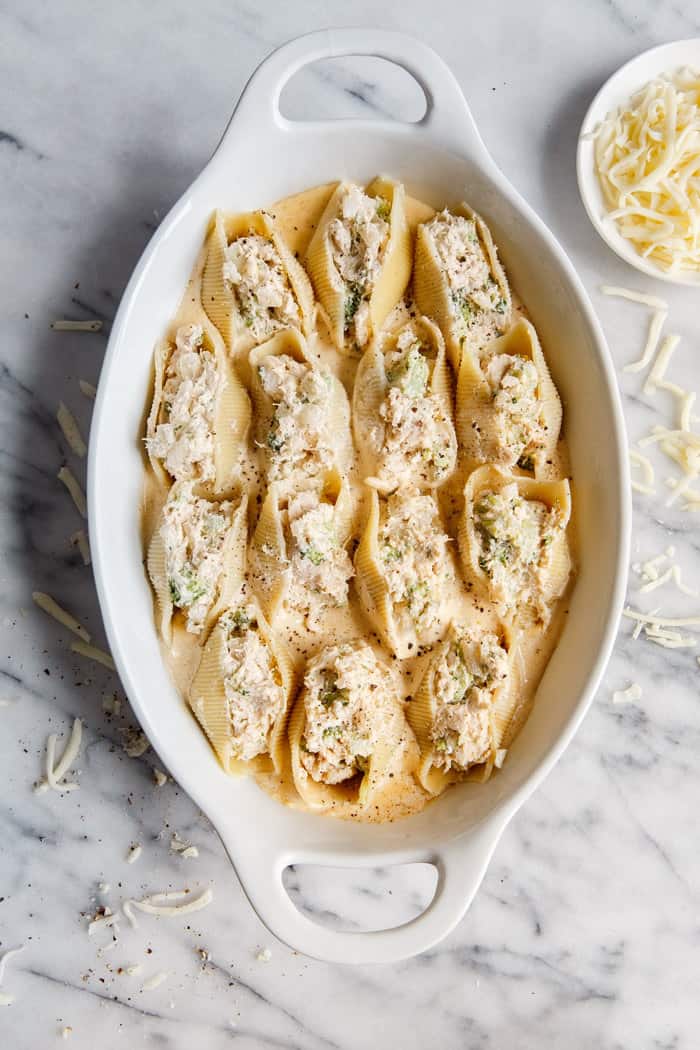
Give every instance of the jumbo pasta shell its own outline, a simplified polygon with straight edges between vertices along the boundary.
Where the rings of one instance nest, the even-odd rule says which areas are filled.
[[[458,377],[456,421],[458,439],[470,466],[486,463],[494,463],[507,469],[515,468],[518,457],[509,449],[501,444],[497,430],[492,390],[482,370],[495,356],[504,355],[526,358],[534,364],[538,375],[537,399],[540,406],[540,416],[545,432],[544,444],[532,454],[535,479],[546,479],[552,476],[552,463],[558,442],[562,418],[561,402],[551,377],[536,331],[531,323],[521,317],[502,337],[489,344],[487,354],[480,357],[470,350],[463,353]]]
[[[439,257],[436,251],[428,223],[421,223],[416,231],[413,277],[414,298],[420,311],[433,319],[443,332],[450,362],[455,372],[459,371],[463,346],[475,350],[481,349],[467,336],[463,337],[455,321],[449,286],[443,272]],[[505,301],[501,330],[505,330],[510,323],[512,310],[510,290],[490,232],[484,220],[463,202],[450,210],[451,214],[473,220],[483,253],[488,262],[491,275],[496,282]]]
[[[211,626],[225,608],[232,604],[238,593],[244,580],[246,559],[247,497],[243,496],[235,510],[222,547],[222,559],[223,567],[201,634],[205,639]],[[168,579],[166,550],[162,535],[166,502],[157,520],[149,546],[147,557],[147,568],[154,592],[157,617],[161,634],[167,646],[171,647],[173,620],[176,611],[172,601]],[[170,490],[168,500],[177,498],[181,483],[176,483]]]
[[[153,588],[157,622],[159,630],[165,644],[169,648],[172,643],[172,624],[173,608],[167,576],[166,555],[165,545],[161,536],[159,519],[150,541],[147,554],[147,570]]]
[[[289,584],[289,572],[286,541],[280,508],[280,492],[278,486],[273,483],[268,488],[250,544],[250,564],[254,588],[265,616],[270,622],[274,621]]]
[[[367,512],[366,521],[354,559],[357,592],[365,612],[385,644],[396,654],[409,655],[403,652],[404,647],[401,643],[396,630],[391,599],[385,577],[382,571],[378,543],[378,533],[380,518],[380,504],[378,494],[373,488],[367,491]]]
[[[435,488],[447,481],[456,466],[457,456],[457,444],[453,421],[452,384],[442,334],[435,324],[426,317],[419,317],[381,339],[375,340],[360,361],[355,381],[353,396],[353,426],[365,483],[385,494],[402,485],[412,483],[422,488]],[[429,373],[427,392],[444,427],[448,457],[451,463],[444,472],[432,476],[426,463],[415,464],[404,458],[404,470],[387,469],[385,445],[390,428],[382,418],[380,411],[391,387],[386,364],[387,355],[396,351],[399,338],[407,329],[411,329],[424,348],[423,356],[428,362]]]
[[[314,309],[313,292],[304,269],[289,250],[279,233],[271,216],[262,210],[247,213],[229,214],[219,211],[215,213],[207,245],[207,252],[202,275],[201,294],[204,310],[220,332],[227,346],[235,356],[244,353],[258,341],[252,334],[240,314],[236,297],[224,277],[224,266],[228,244],[241,237],[256,234],[272,242],[278,254],[299,308],[301,329],[306,335],[312,330]]]
[[[389,218],[390,231],[379,273],[369,293],[370,336],[381,328],[388,315],[405,292],[411,274],[411,237],[405,213],[405,192],[402,185],[382,177],[376,177],[365,190],[368,196],[383,198],[390,207]],[[329,224],[338,217],[342,200],[350,184],[342,181],[329,200],[307,249],[305,262],[333,342],[341,350],[346,348],[345,320],[348,291],[334,264],[328,233]]]
[[[465,579],[488,599],[492,599],[489,577],[479,565],[480,547],[475,522],[474,506],[481,493],[489,491],[499,492],[503,488],[515,482],[519,494],[523,499],[539,501],[552,508],[557,508],[560,516],[560,528],[550,549],[543,575],[543,591],[549,604],[561,596],[569,581],[572,565],[566,531],[571,512],[571,494],[568,480],[541,481],[519,475],[512,475],[491,464],[487,464],[476,469],[470,474],[464,490],[464,509],[458,526],[458,543]],[[516,614],[521,617],[526,615],[526,611],[522,610]]]
[[[269,772],[270,766],[278,773],[284,768],[285,755],[286,723],[294,687],[294,677],[290,658],[285,648],[270,629],[262,616],[258,611],[258,633],[271,655],[274,669],[284,692],[285,705],[271,729],[268,752],[246,761],[236,756],[235,741],[233,737],[222,669],[226,650],[226,630],[223,620],[219,619],[202,651],[200,663],[191,685],[188,696],[190,706],[208,738],[226,772],[235,775]]]
[[[267,448],[267,439],[274,411],[274,405],[264,390],[259,375],[259,367],[266,358],[277,356],[287,356],[318,371],[318,363],[310,353],[304,336],[295,329],[285,329],[249,352],[250,383],[257,417],[256,440],[261,447]],[[350,468],[354,455],[350,427],[350,407],[343,385],[335,375],[329,375],[328,425],[330,438],[334,447],[334,466],[344,472]],[[325,464],[326,469],[332,464]]]
[[[246,444],[251,415],[250,401],[246,391],[228,357],[220,335],[201,310],[189,310],[190,323],[200,325],[203,330],[202,351],[214,354],[218,378],[213,423],[214,455],[214,479],[205,481],[195,471],[192,477],[204,491],[214,497],[220,497],[231,492],[239,480],[238,471],[241,455]],[[150,445],[159,423],[164,422],[163,387],[168,362],[173,351],[173,342],[165,340],[159,344],[155,353],[154,397],[147,424],[147,447],[151,467],[160,484],[166,486],[183,478],[171,476],[162,461],[153,454]]]

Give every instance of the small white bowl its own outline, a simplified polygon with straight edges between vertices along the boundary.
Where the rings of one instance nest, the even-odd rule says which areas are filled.
[[[577,175],[580,194],[590,220],[601,237],[616,254],[636,269],[650,276],[676,284],[700,287],[700,273],[669,274],[649,260],[643,258],[628,240],[620,234],[614,222],[605,220],[609,209],[604,200],[595,168],[593,139],[587,137],[610,112],[625,102],[640,88],[663,73],[671,72],[683,66],[700,69],[700,37],[672,42],[645,51],[624,65],[606,81],[593,100],[583,121],[577,148]]]

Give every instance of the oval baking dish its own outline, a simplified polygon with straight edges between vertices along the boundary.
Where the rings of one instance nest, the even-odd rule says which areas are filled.
[[[481,140],[455,78],[433,50],[401,34],[367,29],[317,32],[287,44],[267,58],[249,81],[214,157],[157,230],[131,278],[115,319],[103,368],[92,427],[89,468],[90,535],[98,593],[111,650],[135,713],[163,761],[217,828],[254,910],[273,933],[298,951],[332,962],[391,962],[425,950],[445,936],[465,913],[507,822],[564,751],[591,700],[611,649],[624,595],[629,539],[629,490],[625,436],[616,383],[602,333],[580,281],[562,248],[495,166]],[[405,182],[408,192],[432,204],[466,198],[488,221],[516,290],[527,305],[547,352],[553,377],[562,396],[577,504],[578,576],[563,633],[540,684],[534,708],[498,776],[484,785],[464,784],[450,790],[417,816],[385,825],[353,824],[283,807],[246,779],[231,779],[223,771],[171,681],[160,654],[149,585],[143,570],[139,513],[144,467],[138,441],[150,378],[152,349],[176,308],[215,206],[240,212],[344,175],[364,184],[379,171]],[[366,867],[427,860],[438,868],[437,893],[427,910],[403,927],[375,932],[337,932],[315,924],[296,909],[281,883],[285,866],[295,863]],[[427,113],[418,124],[354,121],[297,123],[282,118],[278,103],[284,84],[302,67],[323,57],[372,54],[402,66],[420,83],[427,100]]]

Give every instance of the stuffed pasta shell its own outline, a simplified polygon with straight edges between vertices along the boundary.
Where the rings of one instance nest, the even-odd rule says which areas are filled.
[[[353,457],[349,405],[346,393],[339,379],[322,368],[310,355],[303,337],[293,329],[278,334],[251,352],[249,357],[252,389],[257,411],[257,441],[267,459],[267,477],[270,482],[278,482],[282,489],[289,491],[318,478],[331,467],[346,471]]]
[[[301,798],[310,808],[327,809],[349,803],[363,808],[371,804],[373,794],[380,789],[396,751],[407,746],[412,734],[406,722],[395,673],[365,642],[357,642],[323,648],[307,665],[302,690],[290,717],[289,738],[294,783]]]
[[[249,398],[226,353],[218,333],[206,324],[191,323],[177,327],[173,342],[165,341],[157,347],[155,355],[155,385],[153,401],[147,424],[146,447],[154,474],[162,482],[192,480],[216,495],[232,488],[246,441],[251,415]]]
[[[323,486],[304,489],[283,497],[276,482],[269,486],[250,545],[250,565],[255,587],[268,617],[273,621],[281,603],[301,614],[308,629],[314,632],[322,630],[324,612],[347,603],[349,581],[355,572],[346,549],[353,528],[353,506],[348,485],[335,470],[325,476]]]
[[[505,332],[511,320],[511,298],[507,280],[490,233],[484,221],[463,202],[453,209],[440,211],[429,222],[418,225],[416,236],[413,281],[415,301],[420,310],[434,319],[444,334],[449,357],[454,369],[458,370],[463,348],[477,351]]]
[[[559,437],[562,415],[561,403],[547,366],[535,329],[529,321],[521,318],[505,334],[481,352],[465,351],[462,356],[457,387],[457,431],[461,445],[472,464],[494,463],[508,469],[516,467],[533,473],[539,479],[552,474],[551,468]]]
[[[306,263],[317,297],[325,315],[333,342],[340,349],[364,349],[404,293],[409,282],[411,270],[410,234],[405,212],[405,193],[402,184],[379,177],[363,189],[355,183],[341,182],[331,197],[307,249]]]
[[[571,509],[570,487],[567,480],[545,482],[506,473],[489,464],[472,472],[465,487],[464,510],[459,532],[459,543],[465,574],[493,603],[500,616],[525,622],[547,624],[554,601],[563,594],[571,574],[572,566],[566,531]]]
[[[287,247],[271,216],[263,211],[235,214],[217,211],[209,238],[201,285],[202,304],[206,313],[219,330],[228,347],[236,356],[269,338],[277,331],[291,326],[308,335],[313,323],[313,293],[304,269]]]
[[[174,616],[183,623],[188,632],[199,635],[206,631],[219,613],[231,603],[241,585],[245,568],[246,523],[247,500],[214,502],[196,494],[193,481],[183,481],[173,485],[164,504],[149,546],[147,566],[155,595],[161,633],[166,643],[170,644]]]
[[[374,489],[369,491],[367,520],[355,557],[356,585],[363,608],[383,641],[398,658],[417,655],[419,648],[433,644],[442,633],[448,619],[448,607],[455,580],[455,569],[447,535],[434,497],[414,489],[403,489],[382,500]]]
[[[272,632],[255,603],[243,602],[228,609],[219,617],[203,649],[199,666],[191,684],[188,696],[190,705],[226,772],[239,774],[264,771],[271,765],[277,773],[283,768],[286,745],[286,722],[294,685],[294,678],[290,658],[282,642]]]
[[[422,317],[409,323],[383,341],[375,341],[359,363],[354,387],[353,406],[353,429],[368,483],[384,493],[407,484],[429,489],[439,486],[453,473],[457,458],[457,444],[453,422],[451,379],[445,357],[444,341],[438,328],[426,318]]]
[[[511,634],[505,627],[497,631],[478,625],[459,624],[453,621],[445,638],[436,647],[431,656],[415,697],[407,706],[407,716],[416,736],[421,754],[418,770],[420,784],[432,794],[438,794],[450,783],[472,775],[485,780],[491,773],[495,754],[507,732],[514,703]]]

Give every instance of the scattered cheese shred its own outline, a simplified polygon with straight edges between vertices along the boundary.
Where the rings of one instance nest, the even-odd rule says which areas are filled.
[[[64,1026],[61,1031],[61,1037],[65,1040],[71,1037],[73,1030],[72,1026]]]
[[[85,456],[87,451],[87,447],[80,431],[77,421],[65,404],[61,400],[57,412],[57,420],[68,443],[73,452],[81,458]]]
[[[96,662],[111,670],[116,670],[115,665],[111,655],[107,652],[94,646],[79,641],[71,644],[72,651]]]
[[[56,753],[57,734],[50,734],[47,740],[46,753],[45,779],[39,782],[35,787],[35,793],[41,793],[48,789],[63,793],[79,789],[79,784],[72,782],[64,782],[63,778],[79,753],[82,739],[82,721],[76,717],[73,723],[71,733],[61,758],[56,764]]]
[[[192,845],[181,838],[177,832],[174,832],[171,838],[170,845],[170,851],[178,854],[185,859],[196,858],[200,855],[197,847]]]
[[[77,546],[85,566],[91,565],[91,555],[87,535],[83,529],[79,529],[70,537],[70,541],[73,546]]]
[[[128,852],[126,859],[128,864],[132,864],[136,862],[140,857],[142,853],[142,845],[137,843],[132,845]]]
[[[651,395],[656,387],[668,390],[676,394],[680,388],[665,381],[664,377],[672,356],[680,342],[680,336],[674,334],[666,336],[658,351],[648,377],[642,391],[647,395]]]
[[[55,620],[70,630],[86,643],[91,642],[91,636],[87,630],[74,616],[64,609],[49,595],[43,592],[35,591],[31,595],[36,605]]]
[[[165,971],[160,971],[143,983],[142,987],[142,991],[147,992],[156,989],[167,980],[168,975]]]
[[[616,704],[631,702],[641,699],[642,695],[642,690],[640,685],[636,683],[632,683],[627,689],[615,691],[612,696],[613,703]]]
[[[621,235],[631,242],[638,253],[669,273],[696,272],[700,270],[700,73],[684,68],[652,80],[633,95],[629,101],[608,114],[593,133],[596,170],[610,221],[615,222]]]
[[[85,495],[80,485],[71,470],[67,466],[63,466],[58,472],[57,477],[65,486],[71,496],[76,507],[83,518],[87,518],[87,507]]]
[[[643,479],[641,482],[634,479],[631,480],[631,486],[633,490],[646,494],[655,495],[655,490],[653,487],[655,477],[652,463],[646,456],[634,448],[629,448],[629,457],[631,462],[641,467],[643,472]]]
[[[264,962],[266,963],[270,961],[272,957],[272,953],[270,949],[266,947],[266,948],[259,950],[256,955],[256,960],[259,962]]]
[[[168,777],[163,771],[156,767],[153,767],[152,773],[155,784],[159,788],[165,785],[167,782]]]
[[[124,902],[123,907],[124,914],[133,926],[137,926],[136,918],[133,913],[133,909],[152,915],[167,917],[176,917],[201,910],[209,905],[213,899],[213,893],[211,888],[206,888],[199,896],[192,898],[187,890],[175,891],[153,894],[139,900],[131,899]]]
[[[653,358],[656,352],[661,332],[667,316],[667,311],[663,310],[656,310],[653,314],[650,323],[647,340],[641,357],[636,361],[629,364],[624,367],[624,371],[630,373],[636,373],[644,370]]]
[[[88,923],[88,935],[91,936],[96,932],[104,928],[111,928],[119,925],[121,917],[119,913],[113,913],[109,907],[105,907]],[[107,945],[102,950],[108,950]]]
[[[103,323],[101,320],[85,320],[81,321],[65,319],[61,319],[50,322],[50,329],[56,331],[72,331],[77,332],[81,331],[92,332],[97,332],[102,329]]]
[[[643,613],[628,606],[623,609],[623,616],[651,626],[666,627],[700,627],[700,616],[680,618],[676,618],[658,617],[652,613]]]
[[[0,985],[4,979],[6,966],[9,959],[22,952],[27,946],[26,944],[22,944],[15,948],[8,949],[0,955]]]
[[[600,290],[604,294],[610,296],[623,298],[633,302],[648,306],[658,311],[668,311],[668,303],[662,299],[655,296],[618,286],[603,285]]]
[[[82,379],[78,381],[80,389],[84,396],[94,400],[98,389],[92,384],[85,380]]]

